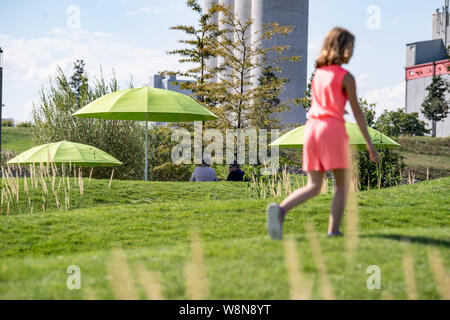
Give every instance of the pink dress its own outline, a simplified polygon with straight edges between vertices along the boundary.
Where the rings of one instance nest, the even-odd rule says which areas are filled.
[[[345,106],[348,99],[347,95],[342,91],[342,83],[347,71],[338,65],[331,65],[317,69],[313,80],[311,89],[312,101],[311,107],[307,115],[308,120],[306,126],[303,149],[303,171],[327,171],[335,169],[345,169],[350,167],[349,140],[345,127],[345,122],[344,118],[345,110]]]

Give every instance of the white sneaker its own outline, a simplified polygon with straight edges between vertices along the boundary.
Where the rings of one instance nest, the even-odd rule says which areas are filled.
[[[278,240],[282,238],[282,227],[280,214],[281,214],[280,208],[278,204],[276,203],[272,203],[268,205],[267,210],[267,230],[270,236],[273,240]]]

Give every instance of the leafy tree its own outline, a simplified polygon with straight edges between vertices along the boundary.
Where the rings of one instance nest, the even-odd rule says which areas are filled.
[[[449,85],[447,81],[440,76],[434,76],[432,79],[432,83],[425,89],[429,92],[427,96],[422,104],[422,112],[426,118],[432,122],[432,137],[436,137],[436,122],[440,121],[444,119],[448,116],[448,103],[446,97],[449,91]]]
[[[312,84],[315,74],[315,70],[311,75],[308,81],[307,88],[305,92],[305,96],[301,99],[301,102],[306,112],[308,112],[311,106],[312,100],[311,89],[312,91]]]
[[[376,122],[376,103],[370,103],[365,99],[364,98],[360,98],[359,100],[359,104],[361,108],[365,115],[368,127],[374,127]]]
[[[217,55],[218,45],[218,38],[220,34],[218,28],[218,24],[214,22],[214,16],[218,14],[219,6],[213,6],[208,12],[203,11],[197,0],[187,0],[187,6],[197,15],[198,25],[193,26],[183,25],[172,26],[170,29],[183,32],[187,38],[179,41],[185,48],[174,50],[169,52],[170,55],[178,55],[180,64],[188,64],[190,68],[185,71],[164,71],[160,74],[167,75],[177,75],[182,77],[186,77],[193,80],[186,82],[174,82],[182,89],[191,91],[196,95],[196,99],[204,105],[211,108],[215,107],[215,101],[210,100],[210,93],[214,90],[215,84],[212,80],[217,72],[217,69],[209,67],[207,61]]]
[[[77,60],[74,64],[74,70],[75,70],[72,76],[71,77],[70,86],[75,94],[77,101],[77,107],[80,108],[80,101],[82,97],[82,93],[87,91],[86,90],[88,85],[88,81],[87,76],[85,72],[85,62],[82,60]]]
[[[258,87],[263,88],[264,93],[258,101],[253,106],[252,118],[250,122],[252,126],[263,129],[270,129],[270,124],[267,120],[269,119],[273,112],[273,110],[277,109],[281,102],[279,98],[280,91],[278,86],[272,84],[277,81],[277,75],[273,72],[272,67],[269,66],[264,68],[264,70],[262,74],[258,80]]]
[[[42,144],[66,140],[95,146],[107,152],[124,163],[116,169],[115,177],[121,179],[142,179],[144,166],[144,128],[139,122],[131,121],[118,121],[80,118],[72,116],[79,108],[106,94],[120,90],[115,76],[107,82],[102,75],[99,79],[94,79],[90,85],[88,77],[84,70],[84,63],[75,63],[74,74],[69,78],[58,66],[56,78],[51,81],[48,89],[42,89],[40,93],[40,101],[33,105],[32,118],[32,135],[34,144]],[[110,169],[95,168],[92,175],[97,178],[108,178],[111,173]]]
[[[386,110],[382,113],[378,119],[375,127],[376,129],[385,133],[390,136],[396,137],[401,136],[409,135],[410,136],[423,136],[431,131],[426,128],[426,124],[424,121],[420,121],[418,113],[405,113],[403,109],[399,109],[396,111],[390,111]]]
[[[218,49],[219,65],[220,75],[218,81],[218,86],[214,92],[214,100],[218,102],[215,112],[220,118],[219,127],[241,129],[254,125],[254,120],[257,116],[259,107],[282,91],[288,79],[276,77],[259,85],[256,71],[262,69],[266,66],[271,66],[270,71],[279,74],[282,70],[279,64],[284,61],[298,62],[301,57],[282,55],[289,50],[290,46],[271,46],[267,43],[275,37],[286,36],[293,31],[293,26],[281,26],[277,23],[265,24],[260,31],[252,32],[253,19],[249,19],[245,21],[237,18],[229,8],[218,7],[222,15]],[[278,118],[271,115],[288,110],[291,103],[299,103],[299,98],[292,101],[285,101],[272,108],[265,119],[266,127],[274,128],[280,125]]]
[[[229,8],[219,5],[213,6],[208,12],[204,12],[197,1],[191,0],[186,3],[198,16],[198,23],[194,26],[175,26],[170,29],[181,31],[186,35],[186,39],[178,41],[184,46],[180,49],[168,53],[180,56],[180,64],[189,64],[189,69],[185,72],[163,71],[164,76],[174,74],[192,79],[192,82],[179,83],[180,87],[192,91],[197,100],[219,116],[218,120],[204,123],[203,128],[213,128],[221,130],[247,128],[251,126],[267,128],[275,128],[280,121],[272,114],[287,110],[291,101],[275,103],[287,80],[275,76],[282,70],[278,65],[280,61],[298,61],[300,57],[287,57],[269,60],[267,56],[272,53],[282,53],[288,50],[289,46],[281,47],[268,47],[264,44],[273,37],[286,35],[293,31],[293,27],[283,27],[275,23],[266,26],[253,37],[251,33],[252,20],[242,21],[236,18]],[[273,74],[273,76],[259,77],[257,71],[267,66],[272,66],[264,70]],[[221,62],[213,68],[207,61],[215,57]],[[218,16],[222,17],[220,30],[216,19]]]

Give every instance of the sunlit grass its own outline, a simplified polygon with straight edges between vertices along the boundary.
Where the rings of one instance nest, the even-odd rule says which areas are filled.
[[[357,198],[359,215],[358,248],[349,268],[347,238],[326,239],[331,194],[324,194],[292,211],[286,218],[285,233],[294,237],[287,248],[283,242],[270,241],[265,229],[265,206],[274,199],[249,199],[247,184],[221,183],[192,184],[188,183],[151,183],[114,181],[108,191],[110,180],[84,180],[84,197],[72,186],[71,209],[61,211],[48,203],[46,212],[24,212],[0,216],[0,298],[65,299],[97,298],[102,299],[123,298],[111,282],[125,260],[129,269],[125,278],[136,287],[135,291],[127,291],[129,297],[150,298],[184,299],[195,296],[192,292],[203,292],[199,296],[215,299],[285,299],[311,296],[315,299],[330,298],[329,287],[337,299],[405,299],[409,297],[404,272],[404,242],[409,242],[412,259],[406,259],[408,268],[412,260],[417,297],[421,299],[438,299],[446,296],[448,273],[450,262],[450,227],[449,223],[450,201],[448,197],[450,178],[359,193]],[[82,289],[70,291],[66,286],[66,270],[69,265],[78,265],[82,273]],[[382,272],[382,290],[369,290],[366,286],[367,266],[378,265]],[[187,290],[187,271],[200,269],[205,284],[200,291]],[[311,292],[298,293],[299,281],[312,288]],[[306,233],[305,224],[310,221],[315,233]],[[328,290],[322,287],[324,273],[328,283]],[[198,238],[191,238],[194,230],[198,230]],[[28,201],[20,194],[19,201]],[[343,232],[347,232],[345,222]]]

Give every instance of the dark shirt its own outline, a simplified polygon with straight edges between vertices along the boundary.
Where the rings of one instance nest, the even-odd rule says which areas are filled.
[[[244,181],[244,179],[245,173],[241,170],[237,170],[235,171],[231,171],[228,176],[227,181],[235,181],[240,182]]]

